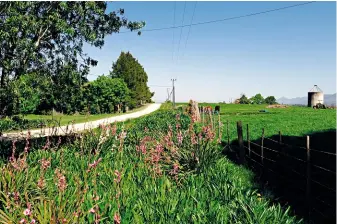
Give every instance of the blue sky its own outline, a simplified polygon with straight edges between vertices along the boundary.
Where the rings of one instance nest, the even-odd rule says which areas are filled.
[[[242,92],[249,96],[259,93],[265,96],[273,95],[277,98],[306,96],[308,91],[316,84],[327,94],[336,93],[336,2],[316,2],[315,3],[254,16],[221,22],[195,26],[191,26],[189,36],[187,40],[189,27],[183,28],[180,40],[180,28],[149,32],[143,32],[140,37],[135,33],[126,33],[114,34],[106,38],[105,44],[102,50],[86,46],[85,51],[92,57],[98,60],[98,66],[92,68],[90,73],[95,75],[108,74],[113,61],[116,61],[121,51],[130,51],[132,55],[138,59],[148,74],[151,91],[155,92],[154,101],[159,102],[165,101],[168,89],[152,85],[171,86],[170,78],[176,78],[176,101],[180,102],[192,99],[202,102],[212,102],[229,101],[229,98],[238,98]],[[184,1],[176,2],[108,2],[108,12],[121,8],[125,9],[125,16],[130,20],[147,22],[145,29],[149,29],[173,26],[174,18],[174,7],[176,3],[176,25],[182,25]],[[193,23],[208,21],[243,15],[298,4],[302,2],[197,2]],[[186,5],[184,24],[190,24],[194,7],[196,2],[188,1]],[[94,80],[96,76],[89,76],[89,80]]]

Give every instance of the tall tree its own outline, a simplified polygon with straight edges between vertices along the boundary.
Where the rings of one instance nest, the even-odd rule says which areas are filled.
[[[88,108],[91,113],[110,113],[114,111],[114,106],[121,104],[123,104],[128,100],[129,96],[129,90],[126,84],[123,80],[118,78],[112,79],[106,76],[99,76],[96,80],[88,83],[84,85],[84,97],[86,102],[84,106]]]
[[[277,104],[276,100],[274,96],[269,96],[265,98],[265,103],[270,104],[268,105]]]
[[[126,53],[122,51],[118,59],[112,66],[112,70],[110,73],[110,78],[122,78],[126,82],[128,87],[131,91],[131,99],[129,103],[128,101],[130,107],[132,108],[141,104],[141,102],[150,102],[152,97],[155,93],[151,93],[148,86],[147,87],[148,78],[147,74],[141,64],[132,56],[130,52]]]
[[[80,70],[84,72],[89,72],[89,66],[94,66],[98,63],[83,52],[83,44],[87,43],[93,46],[101,48],[104,44],[104,39],[107,35],[118,32],[123,27],[132,31],[142,28],[146,24],[143,22],[131,22],[123,17],[124,12],[123,8],[116,12],[106,13],[107,6],[107,2],[54,2],[36,1],[20,2],[15,1],[11,2],[0,2],[0,108],[4,114],[6,95],[10,81],[28,73],[46,71],[50,73],[58,69],[55,68],[61,66],[60,61],[67,61],[77,65]]]
[[[245,94],[241,94],[241,97],[239,99],[239,103],[242,104],[249,104],[249,101]]]
[[[261,104],[265,103],[263,96],[259,93],[254,96],[250,98],[251,103],[254,104]]]

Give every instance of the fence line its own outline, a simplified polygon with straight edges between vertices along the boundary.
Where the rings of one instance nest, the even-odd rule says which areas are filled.
[[[319,182],[311,177],[312,172],[310,168],[317,168],[324,172],[331,174],[336,174],[336,172],[318,165],[312,163],[311,158],[311,151],[316,152],[331,156],[336,156],[335,153],[326,152],[310,148],[310,137],[306,135],[306,147],[297,146],[293,146],[282,142],[282,135],[280,130],[279,133],[279,140],[277,141],[270,138],[265,137],[265,131],[262,127],[261,144],[256,143],[251,141],[249,135],[249,126],[247,123],[247,145],[246,147],[243,141],[243,136],[242,123],[240,120],[237,124],[237,130],[239,146],[239,162],[242,164],[246,164],[246,159],[253,162],[263,168],[262,170],[268,170],[276,174],[283,179],[286,179],[289,183],[289,180],[279,173],[265,166],[264,161],[268,161],[272,162],[277,165],[288,170],[306,179],[306,189],[296,188],[306,193],[306,206],[309,218],[310,219],[313,209],[317,211],[322,214],[320,211],[313,207],[311,187],[312,183],[317,184],[326,189],[332,192],[336,193],[336,190]],[[267,150],[276,153],[279,159],[279,155],[281,155],[285,158],[290,158],[294,160],[299,161],[303,164],[306,164],[306,174],[304,175],[290,167],[286,167],[283,163],[283,159],[280,161],[276,161],[265,156],[264,150]],[[285,152],[284,146],[292,148],[298,148],[306,150],[306,160],[305,160],[292,156]],[[274,149],[269,148],[264,145],[264,140],[266,139],[275,143],[281,146],[279,151]],[[260,154],[251,149],[251,145],[255,146],[260,149]],[[332,207],[330,204],[316,197],[315,199],[328,206]],[[251,158],[252,153],[260,159],[260,162],[257,161]],[[248,157],[246,154],[246,150],[244,149],[248,149]],[[228,136],[229,139],[229,133]]]

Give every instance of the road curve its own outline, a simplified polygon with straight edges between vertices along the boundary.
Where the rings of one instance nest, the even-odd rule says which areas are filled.
[[[87,129],[97,128],[102,124],[107,124],[117,122],[125,121],[129,119],[137,118],[151,113],[159,109],[161,105],[160,103],[154,103],[149,105],[142,110],[135,112],[116,116],[88,122],[75,124],[73,125],[56,127],[54,128],[48,128],[42,129],[30,130],[31,137],[39,137],[55,135],[65,135],[68,133],[80,132]],[[26,130],[21,132],[3,133],[2,138],[18,138],[27,136],[29,130]]]

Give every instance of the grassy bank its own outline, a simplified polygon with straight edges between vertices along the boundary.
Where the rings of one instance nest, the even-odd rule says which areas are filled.
[[[104,127],[96,132],[89,132],[73,142],[60,147],[49,145],[42,150],[33,150],[1,164],[0,195],[0,221],[7,223],[30,222],[34,220],[40,223],[147,223],[300,223],[291,216],[279,204],[269,204],[267,192],[258,192],[253,179],[253,173],[242,167],[235,165],[221,155],[214,134],[209,128],[205,127],[201,130],[186,115],[167,110],[162,110],[130,122],[129,127],[124,133],[121,124]]]

